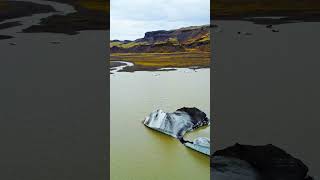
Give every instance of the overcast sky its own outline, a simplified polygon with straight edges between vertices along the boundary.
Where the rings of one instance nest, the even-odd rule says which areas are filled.
[[[145,32],[159,30],[168,30],[183,27],[208,24],[210,23],[210,0],[111,0],[110,13],[111,17],[110,35],[112,40],[116,39],[121,40],[133,40],[143,37]]]

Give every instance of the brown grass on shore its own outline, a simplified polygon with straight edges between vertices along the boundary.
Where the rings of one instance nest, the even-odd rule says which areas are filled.
[[[178,52],[176,53],[115,53],[111,54],[111,61],[124,61],[131,62],[135,64],[135,66],[142,68],[151,68],[155,69],[160,68],[176,68],[199,67],[209,67],[210,63],[210,52]]]

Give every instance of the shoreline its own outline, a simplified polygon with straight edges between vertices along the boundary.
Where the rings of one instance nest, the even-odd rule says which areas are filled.
[[[132,63],[132,66],[126,66],[118,72],[124,72],[147,71],[172,71],[177,69],[175,68],[183,68],[196,69],[209,68],[211,59],[210,52],[206,53],[201,52],[201,53],[197,52],[197,53],[193,52],[193,53],[189,52],[189,53],[184,52],[182,53],[125,53],[111,54],[110,64],[121,61],[126,62]]]
[[[77,11],[66,14],[55,14],[45,18],[41,19],[40,24],[36,25],[33,25],[22,30],[23,33],[60,33],[70,35],[75,35],[80,33],[80,31],[87,30],[109,30],[109,23],[105,20],[108,19],[107,9],[99,10],[94,10],[88,8],[82,6],[73,1],[47,0],[50,2],[62,3],[73,6]],[[3,21],[7,21],[11,19],[20,18],[31,16],[36,14],[57,12],[54,7],[48,5],[38,4],[33,2],[17,1],[11,1],[7,0],[0,3],[0,30],[22,25],[18,22],[2,23]],[[95,2],[100,0],[96,0]]]
[[[9,1],[8,0],[0,2],[0,25],[2,25],[2,22],[7,20],[29,16],[40,13],[46,13],[55,12],[54,8],[48,5],[37,4],[32,2],[20,1]]]
[[[146,67],[136,66],[133,62],[133,65],[122,67],[121,66],[127,65],[124,63],[128,61],[110,61],[110,65],[109,70],[110,70],[110,74],[113,74],[117,72],[134,72],[143,71],[156,72],[171,71],[175,71],[181,69],[188,69],[196,71],[196,70],[201,69],[207,69],[211,67],[207,66],[209,67],[197,67],[193,66],[185,67],[168,67],[170,68],[164,67]],[[121,67],[120,71],[116,69],[120,67]],[[128,63],[130,63],[129,61]]]
[[[0,30],[1,35],[3,35],[15,37],[19,36],[19,34],[30,27],[40,24],[40,22],[44,19],[53,15],[67,15],[67,14],[75,12],[75,9],[70,5],[51,1],[41,0],[29,0],[27,4],[28,4],[28,8],[35,9],[35,7],[49,7],[53,11],[47,12],[38,12],[33,14],[15,18],[10,18],[1,22],[0,26],[1,32]],[[20,3],[24,4],[23,0],[8,0],[4,2],[1,3],[1,7],[2,9],[6,9],[7,5],[11,3],[12,2],[20,4]],[[9,17],[12,17],[14,11],[9,8],[7,8],[7,10],[6,14],[12,15]]]
[[[73,1],[69,0],[65,1],[61,0],[51,0],[49,1],[63,3],[73,6],[76,10],[76,12],[64,15],[55,15],[42,19],[39,25],[35,25],[23,30],[24,33],[36,33],[41,32],[56,33],[60,33],[70,35],[75,35],[80,33],[80,31],[89,30],[109,30],[108,14],[107,3],[103,4],[103,6],[100,5],[98,9],[89,9],[90,6],[86,7],[80,3]],[[98,0],[96,0],[92,2],[101,2]]]
[[[4,40],[14,38],[13,36],[1,35],[0,36],[0,40]]]
[[[8,22],[2,23],[0,25],[0,30],[9,28],[14,27],[21,25],[22,25],[20,22],[16,21],[12,22]]]
[[[8,0],[4,1],[0,1],[0,31],[15,27],[23,25],[21,22],[14,20],[17,19],[26,17],[30,17],[36,14],[47,13],[51,13],[56,12],[54,8],[53,7],[49,5],[39,4],[33,2],[17,1],[13,1]],[[3,34],[0,32],[0,40],[4,40],[14,38],[14,36],[6,34],[6,33]]]
[[[239,1],[233,0],[218,0],[211,4],[211,9],[210,14],[211,20],[247,20],[252,21],[257,24],[279,24],[297,22],[320,22],[320,2],[311,0],[310,1],[288,0],[269,0],[261,1],[243,0]],[[272,20],[271,18],[265,18],[261,21],[256,21],[256,17],[283,17],[276,20]]]
[[[242,0],[241,1],[237,0],[217,0],[210,4],[211,8],[210,13],[211,17],[224,16],[267,16],[289,16],[314,15],[320,15],[320,1],[310,0],[301,1],[299,0],[266,0],[262,1]]]
[[[255,24],[264,25],[277,25],[290,23],[294,23],[313,22],[320,22],[320,13],[316,15],[308,15],[310,16],[304,15],[295,15],[275,14],[266,14],[262,15],[260,14],[256,14],[237,16],[221,16],[211,17],[211,21],[216,21],[214,20],[223,21],[229,21],[236,20],[247,21],[251,22]]]

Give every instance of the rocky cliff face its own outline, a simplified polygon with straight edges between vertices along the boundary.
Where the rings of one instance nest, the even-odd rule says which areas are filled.
[[[202,39],[208,35],[209,31],[209,26],[193,26],[195,27],[190,27],[173,30],[165,31],[166,30],[154,31],[145,33],[145,34],[144,38],[136,40],[140,41],[152,43],[163,42],[168,41],[171,39],[175,40],[180,44],[188,44]]]
[[[193,26],[195,27],[190,27],[167,31],[163,30],[149,32],[145,33],[145,37],[132,41],[125,41],[113,40],[110,45],[111,49],[111,53],[166,53],[175,52],[198,51],[205,51],[210,52],[210,35],[209,31],[210,27],[208,26]]]
[[[176,45],[169,42],[164,42],[166,43],[153,44],[149,44],[147,45],[143,44],[137,45],[127,48],[116,46],[111,47],[111,52],[114,53],[161,53],[180,52],[184,52],[185,50],[185,48],[184,47],[180,45]]]

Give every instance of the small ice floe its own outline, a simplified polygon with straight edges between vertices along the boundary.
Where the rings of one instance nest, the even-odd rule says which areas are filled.
[[[266,28],[273,28],[273,25],[269,24],[271,25],[267,25]]]
[[[238,31],[237,34],[240,35],[250,36],[253,35],[252,33],[248,32],[242,32]]]
[[[54,44],[61,44],[61,41],[52,41],[49,43]]]
[[[212,27],[214,31],[214,32],[218,33],[223,31],[222,28],[217,25],[213,25]]]
[[[197,151],[204,154],[209,155],[210,155],[210,139],[205,137],[198,137],[200,138],[196,138],[193,142],[186,141],[188,142],[184,143],[185,146]]]
[[[160,76],[160,74],[158,73],[153,73],[153,76]]]
[[[186,69],[182,71],[185,73],[192,73],[193,70],[191,69]]]
[[[218,30],[217,28],[215,32],[219,33],[224,31],[220,28],[218,28]]]
[[[195,66],[191,67],[190,66],[190,71],[194,72],[198,72],[199,67]]]
[[[216,28],[220,27],[216,24],[211,25],[212,28]]]

